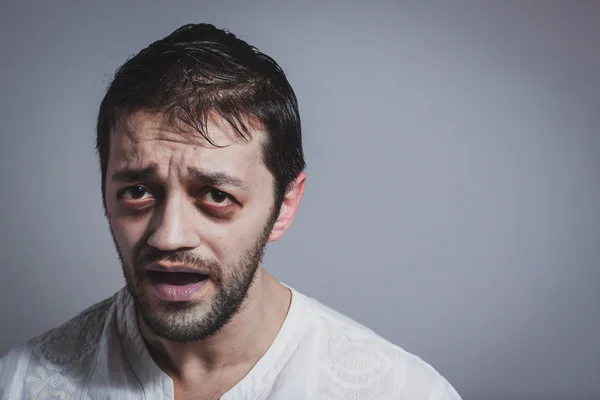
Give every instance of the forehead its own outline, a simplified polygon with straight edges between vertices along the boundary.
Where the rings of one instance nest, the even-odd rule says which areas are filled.
[[[193,167],[209,170],[216,170],[234,175],[250,175],[261,169],[266,170],[262,158],[262,143],[267,135],[260,129],[252,129],[250,139],[244,138],[227,122],[218,116],[211,114],[206,127],[206,133],[213,143],[209,143],[200,133],[191,128],[183,125],[175,127],[171,126],[159,115],[140,112],[135,112],[119,123],[111,136],[108,170],[112,171],[124,168],[142,168],[152,163],[158,167],[159,172],[166,172],[167,169]]]

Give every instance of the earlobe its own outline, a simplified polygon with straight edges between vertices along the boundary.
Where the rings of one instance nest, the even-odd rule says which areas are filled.
[[[295,180],[293,184],[285,194],[278,218],[274,225],[269,238],[269,243],[280,239],[291,225],[298,209],[303,195],[306,181],[306,172],[301,172]]]

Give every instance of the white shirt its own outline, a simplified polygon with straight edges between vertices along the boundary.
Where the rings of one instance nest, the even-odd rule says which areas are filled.
[[[245,377],[221,397],[222,400],[305,399],[344,399],[349,400],[396,399],[459,400],[460,396],[432,367],[417,357],[388,342],[363,326],[292,289],[292,301],[286,319],[270,348]],[[127,290],[123,289],[112,297],[89,308],[65,324],[33,339],[23,346],[12,350],[0,360],[0,399],[14,400],[23,399],[109,399],[113,400],[148,399],[174,399],[173,382],[153,361],[139,332],[133,301]]]

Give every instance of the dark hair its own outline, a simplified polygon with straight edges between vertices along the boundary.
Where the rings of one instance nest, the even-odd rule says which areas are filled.
[[[168,123],[174,127],[180,122],[191,127],[203,136],[211,145],[216,145],[207,134],[206,127],[210,113],[216,113],[225,119],[246,140],[251,138],[250,127],[257,122],[268,133],[263,148],[263,161],[274,177],[275,185],[274,191],[276,210],[280,208],[284,196],[289,186],[305,167],[301,136],[301,125],[296,96],[279,65],[271,58],[226,30],[221,30],[209,24],[189,24],[181,27],[163,39],[153,43],[128,60],[117,70],[100,106],[97,125],[97,146],[102,176],[102,190],[103,202],[106,210],[105,185],[110,145],[110,137],[119,122],[136,111],[146,111],[163,115]]]

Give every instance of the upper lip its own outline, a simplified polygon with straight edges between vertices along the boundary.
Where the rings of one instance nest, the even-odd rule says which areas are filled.
[[[162,264],[155,263],[149,266],[146,270],[147,271],[170,272],[174,272],[191,273],[207,275],[205,272],[200,271],[196,268],[189,267],[184,265],[173,265],[169,266]]]

